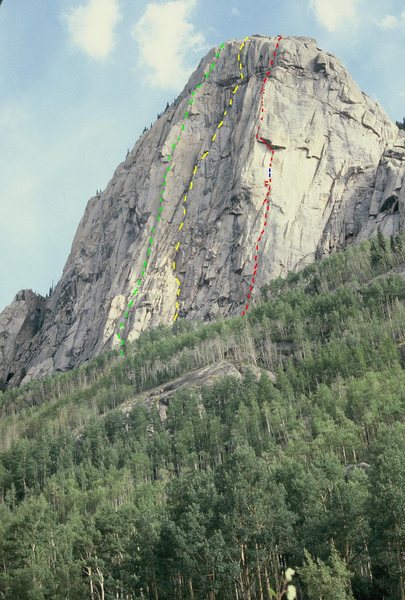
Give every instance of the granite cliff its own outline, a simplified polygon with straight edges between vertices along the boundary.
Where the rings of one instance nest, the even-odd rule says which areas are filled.
[[[260,267],[256,275],[256,290],[271,278],[302,267],[317,258],[375,235],[378,225],[387,236],[404,228],[405,210],[405,133],[393,123],[378,103],[362,92],[336,57],[319,49],[314,39],[299,37],[283,38],[276,49],[277,38],[254,35],[241,47],[242,41],[228,41],[217,57],[217,49],[211,50],[199,65],[178,98],[141,137],[117,170],[104,191],[89,200],[61,278],[50,298],[44,299],[28,291],[20,292],[0,316],[0,380],[13,385],[59,370],[68,370],[117,343],[117,326],[141,272],[145,271],[139,293],[126,321],[125,337],[133,341],[147,327],[173,322],[180,279],[182,303],[179,318],[209,319],[239,313],[245,302],[254,268],[255,245],[262,221],[264,188],[269,154],[274,149],[269,221],[260,246]],[[261,111],[260,94],[269,59],[275,51],[274,64],[263,95],[264,109],[260,140],[255,136]],[[187,219],[183,218],[183,196],[188,190]],[[231,107],[228,102],[236,85],[240,86]],[[160,203],[164,209],[159,224],[155,226]],[[180,250],[176,252],[180,226],[183,221]],[[228,106],[228,113],[219,130],[217,126]],[[203,81],[189,105],[191,93]],[[146,269],[143,261],[152,247]],[[200,156],[209,149],[209,153],[202,162]],[[162,180],[166,185],[162,199]]]

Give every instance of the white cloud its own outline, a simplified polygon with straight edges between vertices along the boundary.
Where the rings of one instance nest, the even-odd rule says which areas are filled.
[[[329,31],[334,32],[339,29],[343,29],[357,20],[357,11],[359,0],[311,0],[311,7],[319,23]]]
[[[235,16],[240,16],[240,10],[236,7],[232,7],[231,12],[232,15]]]
[[[198,54],[207,49],[204,35],[197,31],[193,23],[189,21],[190,15],[197,4],[197,0],[171,0],[162,4],[153,2],[149,3],[144,13],[134,27],[132,32],[139,48],[139,63],[148,70],[147,78],[149,83],[158,87],[176,90],[183,85],[191,70],[185,64],[184,59],[189,53],[194,51]]]
[[[392,30],[400,28],[405,28],[405,8],[399,17],[392,15],[387,14],[383,18],[379,24],[382,29],[387,30]]]
[[[392,15],[385,15],[380,24],[381,28],[387,30],[391,29],[395,29],[399,24],[399,19],[396,17]]]
[[[121,18],[119,7],[119,0],[89,0],[86,4],[78,6],[65,15],[71,39],[74,45],[78,47],[92,58],[97,59],[105,59],[110,53],[114,45],[114,31],[117,24]]]

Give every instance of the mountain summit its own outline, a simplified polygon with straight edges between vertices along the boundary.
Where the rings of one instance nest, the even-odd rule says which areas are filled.
[[[125,339],[134,340],[144,328],[173,322],[176,317],[206,319],[241,313],[249,294],[253,303],[255,291],[272,278],[300,268],[319,257],[375,235],[378,225],[386,236],[404,228],[405,194],[404,176],[405,136],[377,103],[362,92],[336,57],[319,49],[314,39],[302,37],[283,38],[254,35],[245,40],[233,40],[209,52],[203,59],[178,98],[139,139],[102,193],[90,199],[78,228],[62,277],[50,297],[45,299],[25,289],[0,315],[0,379],[13,385],[57,371],[68,370]],[[270,209],[266,217],[266,195]]]

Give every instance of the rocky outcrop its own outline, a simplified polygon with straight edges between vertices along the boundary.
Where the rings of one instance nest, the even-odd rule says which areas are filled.
[[[41,296],[32,292],[32,290],[23,290],[15,296],[13,301],[0,315],[0,390],[4,390],[12,378],[21,371],[25,352],[34,336],[42,327],[44,320],[45,299]],[[20,375],[24,375],[23,371]]]
[[[178,98],[140,139],[116,172],[104,192],[90,200],[77,231],[61,280],[46,304],[46,317],[41,328],[20,346],[17,362],[7,352],[5,371],[12,372],[11,383],[19,383],[52,371],[69,369],[118,342],[114,333],[141,273],[145,271],[139,293],[126,321],[125,337],[134,340],[146,327],[171,323],[176,310],[178,279],[181,283],[181,318],[207,319],[239,313],[245,301],[253,271],[256,241],[263,222],[264,181],[268,176],[269,153],[274,150],[269,222],[259,248],[259,269],[256,276],[256,289],[274,277],[302,267],[318,257],[374,235],[378,224],[387,235],[404,227],[405,194],[404,179],[405,133],[396,127],[377,103],[362,92],[336,57],[319,49],[314,39],[299,37],[282,39],[277,50],[272,73],[264,90],[261,141],[254,136],[260,116],[260,91],[269,60],[275,50],[276,38],[256,35],[250,38],[240,51],[241,41],[228,41],[217,59],[213,50],[204,58]],[[183,195],[188,191],[187,214],[184,218]],[[162,204],[163,212],[158,226],[155,218]],[[204,83],[194,94],[190,105],[190,95],[200,81]],[[217,62],[209,77],[205,77],[211,63]],[[153,237],[149,262],[144,264]],[[176,244],[182,242],[176,256]],[[176,272],[171,268],[175,257]]]
[[[397,130],[397,136],[393,143],[388,148],[384,150],[376,168],[372,165],[352,169],[347,175],[344,189],[339,200],[334,202],[335,208],[331,213],[329,221],[324,231],[318,250],[318,256],[345,247],[348,243],[359,242],[374,236],[378,226],[386,237],[405,229],[405,131]]]
[[[142,394],[137,398],[132,401],[122,404],[119,408],[124,414],[128,414],[132,409],[136,403],[143,402],[150,410],[153,406],[158,408],[160,417],[162,421],[166,420],[168,407],[171,399],[178,392],[183,390],[192,391],[198,395],[202,387],[210,387],[227,376],[241,381],[244,375],[250,370],[258,381],[263,373],[273,382],[277,379],[273,372],[251,365],[237,365],[224,361],[217,364],[204,367],[190,372],[186,375],[178,378]]]
[[[366,473],[370,467],[370,464],[365,462],[361,462],[359,463],[346,465],[344,469],[345,479],[348,480],[353,471],[354,471],[359,469]]]

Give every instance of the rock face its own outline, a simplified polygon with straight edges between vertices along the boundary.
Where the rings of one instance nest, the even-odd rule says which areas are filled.
[[[61,279],[46,304],[46,316],[38,331],[30,330],[31,338],[17,339],[16,328],[8,326],[4,316],[13,306],[7,308],[1,318],[4,339],[10,340],[3,350],[4,371],[13,385],[56,370],[68,370],[117,342],[117,324],[143,271],[140,289],[126,321],[125,337],[133,341],[145,327],[172,323],[181,282],[180,318],[197,318],[205,320],[239,313],[245,302],[253,272],[256,241],[263,224],[265,187],[270,154],[274,148],[269,221],[258,250],[259,264],[255,290],[271,278],[301,267],[321,256],[374,235],[379,224],[386,236],[404,228],[405,196],[405,133],[393,124],[381,107],[361,91],[336,57],[317,48],[315,40],[301,37],[281,39],[263,96],[263,114],[260,102],[261,86],[278,38],[255,35],[245,42],[229,41],[217,56],[213,48],[201,62],[178,98],[137,142],[102,194],[90,200],[80,223]],[[255,134],[262,113],[261,136],[266,142],[257,140]],[[161,205],[164,209],[159,223],[155,220]],[[185,217],[184,194],[188,194]],[[212,63],[217,65],[206,77]],[[10,350],[18,346],[18,356]]]
[[[11,304],[0,314],[0,389],[5,389],[6,385],[21,371],[24,359],[21,350],[29,347],[31,341],[42,326],[44,321],[45,299],[41,296],[34,293],[30,290],[23,290],[18,293]],[[23,371],[20,376],[25,374]]]

